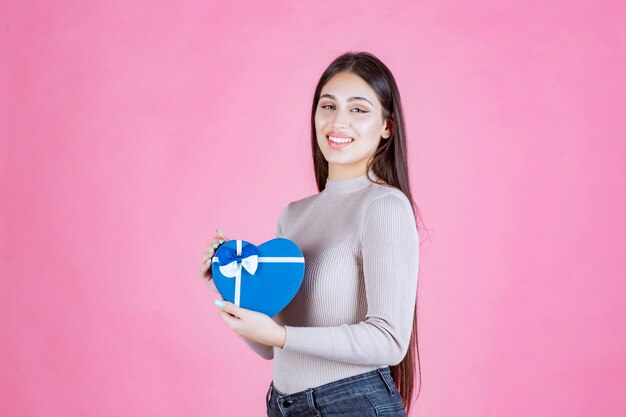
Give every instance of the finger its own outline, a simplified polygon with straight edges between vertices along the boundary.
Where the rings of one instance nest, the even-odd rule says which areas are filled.
[[[222,231],[220,229],[216,229],[216,236],[217,240],[222,239],[224,239],[224,241],[229,240],[226,235],[224,235]]]
[[[242,309],[236,306],[232,303],[224,300],[225,305],[222,308],[222,310],[236,317],[240,318],[243,314]]]
[[[239,324],[240,320],[237,318],[222,310],[221,312],[220,310],[220,314],[222,318],[229,326],[232,330],[237,331]]]
[[[227,237],[222,234],[217,234],[219,235],[214,236],[212,243],[205,247],[205,252],[201,258],[202,266],[201,272],[206,275],[206,271],[210,268],[210,262],[206,262],[214,256],[217,249],[220,245],[229,240]]]
[[[211,264],[210,259],[211,261],[215,254],[215,252],[214,254],[215,249],[211,249],[206,251],[201,258],[201,261],[203,266],[207,266]]]
[[[211,260],[215,255],[216,248],[220,246],[220,243],[217,242],[213,245],[217,246],[215,248],[211,246],[207,250],[204,254],[201,259],[202,266],[201,268],[203,272],[209,269],[211,264]]]
[[[211,264],[203,263],[200,269],[201,275],[205,277],[210,276],[212,275],[211,270]]]
[[[202,272],[204,272],[209,269],[211,268],[212,260],[212,258],[214,257],[205,255],[201,259],[201,266],[200,268]]]
[[[206,274],[211,268],[211,262],[207,262],[205,261],[201,263],[201,265],[200,269],[201,273]]]
[[[206,248],[205,256],[207,256],[212,257],[220,245],[219,240],[221,240],[221,238],[214,238],[211,244],[209,244]]]
[[[216,243],[214,242],[209,245],[207,245],[207,246],[203,255],[203,256],[208,257],[212,257],[216,247],[212,246]]]
[[[211,247],[212,249],[213,247],[216,243],[218,247],[222,244],[229,240],[226,236],[220,235],[218,235],[214,237],[213,244]]]
[[[225,300],[221,300],[224,302],[224,306],[220,308],[222,309],[221,310],[226,312],[232,315],[236,315],[233,307],[236,307],[232,304]]]
[[[222,241],[226,241],[227,239],[225,236],[221,235],[216,235],[212,238],[211,242],[206,247],[207,252],[209,252],[213,250],[215,250],[215,245],[219,246],[221,240]]]
[[[208,259],[212,258],[214,254],[213,255],[214,250],[206,250],[203,254],[202,258],[201,258],[203,263],[205,263]]]
[[[207,269],[211,265],[213,256],[208,256],[206,255],[201,258],[201,264],[203,269]]]
[[[211,252],[215,250],[217,245],[218,246],[230,239],[226,236],[220,233],[219,233],[213,237],[212,241],[213,242],[206,246],[206,248],[207,252]]]

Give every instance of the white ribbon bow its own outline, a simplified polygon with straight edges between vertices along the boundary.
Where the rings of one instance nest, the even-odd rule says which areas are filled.
[[[254,275],[258,266],[258,255],[251,255],[244,258],[239,262],[235,260],[227,264],[218,266],[220,271],[225,277],[235,278],[235,293],[234,304],[239,307],[240,303],[241,272],[242,268],[244,268],[252,275]],[[242,250],[242,240],[236,240],[236,255],[240,257]]]

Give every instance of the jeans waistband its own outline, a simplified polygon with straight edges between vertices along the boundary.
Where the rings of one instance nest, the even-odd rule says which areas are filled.
[[[284,415],[290,411],[295,412],[307,409],[312,409],[332,403],[341,397],[348,397],[355,394],[376,391],[382,389],[387,389],[391,395],[397,395],[397,391],[393,385],[394,383],[390,373],[390,368],[387,366],[375,370],[345,378],[312,388],[291,394],[286,394],[276,389],[272,380],[266,396],[267,405],[273,397]]]

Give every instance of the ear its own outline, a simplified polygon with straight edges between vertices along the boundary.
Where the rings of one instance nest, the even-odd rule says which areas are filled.
[[[393,121],[390,119],[386,119],[384,122],[384,127],[381,136],[384,139],[390,139],[392,135],[393,129]]]

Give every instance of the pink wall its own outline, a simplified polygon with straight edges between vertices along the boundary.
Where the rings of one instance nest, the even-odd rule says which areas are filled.
[[[215,296],[199,277],[199,258],[217,226],[228,235],[259,243],[271,237],[278,214],[288,202],[315,193],[309,151],[309,112],[314,85],[324,66],[345,50],[370,50],[388,64],[399,82],[407,117],[413,190],[431,237],[423,230],[419,300],[419,321],[423,384],[414,416],[613,416],[626,414],[626,340],[624,336],[626,152],[626,42],[624,2],[588,1],[539,2],[434,1],[426,2],[226,2],[100,1],[3,2],[0,6],[0,278],[0,410],[6,416],[262,416],[272,363],[259,358],[225,326],[212,302]]]

